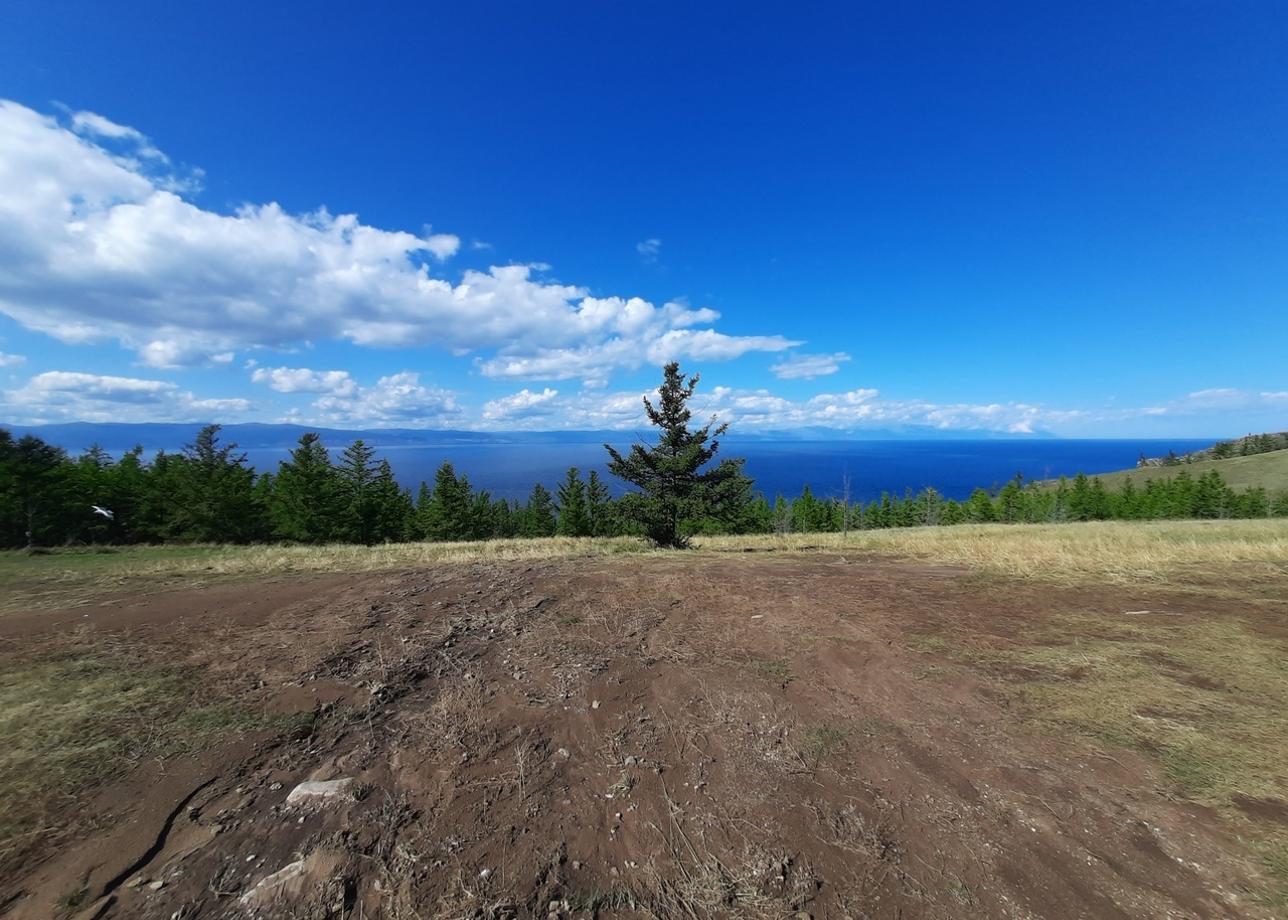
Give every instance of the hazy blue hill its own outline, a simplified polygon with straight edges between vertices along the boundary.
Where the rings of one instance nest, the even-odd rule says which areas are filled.
[[[340,447],[358,438],[381,447],[463,444],[595,444],[635,440],[636,430],[477,431],[452,429],[343,429],[287,424],[241,423],[223,426],[222,437],[247,449],[273,449],[293,446],[306,431],[317,431],[329,446]],[[110,451],[124,451],[141,444],[149,454],[159,449],[175,450],[192,441],[202,423],[102,423],[76,422],[29,426],[0,424],[18,435],[32,433],[46,441],[72,451],[80,451],[96,443]],[[763,432],[734,431],[730,442],[836,442],[882,440],[950,441],[1050,439],[1054,436],[1044,432],[1021,436],[976,429],[944,430],[926,426],[908,426],[893,428],[846,431],[816,426]]]
[[[442,429],[341,429],[285,424],[242,423],[222,426],[221,437],[249,450],[292,447],[304,432],[317,431],[329,446],[340,447],[358,438],[379,446],[410,446],[460,443],[477,444],[556,443],[597,443],[609,438],[621,438],[624,433],[611,431],[486,432]],[[96,443],[110,451],[127,450],[140,443],[150,453],[158,449],[173,450],[191,442],[201,427],[201,423],[148,423],[144,424],[76,422],[33,426],[1,425],[18,434],[32,433],[46,441],[76,452]]]

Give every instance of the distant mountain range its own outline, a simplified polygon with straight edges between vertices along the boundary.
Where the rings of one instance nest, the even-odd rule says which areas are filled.
[[[287,424],[238,423],[223,426],[220,437],[247,449],[285,448],[294,445],[304,432],[317,431],[329,447],[339,447],[360,438],[377,447],[459,444],[504,444],[621,443],[634,440],[640,435],[651,438],[644,423],[637,429],[529,431],[480,431],[437,429],[339,429]],[[141,444],[146,451],[175,450],[192,441],[202,425],[198,423],[102,423],[78,422],[29,426],[0,424],[16,435],[34,434],[47,442],[75,452],[96,444],[110,451],[124,451]],[[907,426],[895,428],[843,431],[822,426],[759,432],[736,432],[727,439],[732,443],[758,441],[933,440],[1033,439],[1055,437],[1047,432],[1019,435],[980,429],[947,430],[921,426]]]

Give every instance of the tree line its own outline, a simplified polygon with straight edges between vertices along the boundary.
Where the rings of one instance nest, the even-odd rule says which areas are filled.
[[[149,462],[138,447],[117,459],[95,446],[74,457],[32,435],[17,438],[0,428],[0,545],[10,547],[105,543],[215,542],[374,543],[408,541],[463,541],[513,537],[650,535],[650,522],[634,507],[646,493],[614,499],[601,475],[571,467],[554,493],[536,483],[525,502],[494,498],[446,462],[414,494],[397,483],[388,460],[375,460],[373,448],[359,439],[333,457],[316,433],[305,434],[276,471],[257,475],[234,445],[220,443],[218,426],[210,425],[180,452],[160,452]],[[1196,478],[1183,469],[1174,478],[1149,480],[1138,487],[1128,477],[1118,489],[1108,489],[1099,478],[1080,475],[1046,488],[1018,477],[993,491],[978,489],[962,502],[945,497],[930,487],[918,493],[886,494],[868,503],[816,496],[807,486],[799,496],[768,499],[735,482],[718,514],[709,508],[675,509],[679,534],[821,532],[952,524],[1288,516],[1288,492],[1272,496],[1262,487],[1233,491],[1214,470]],[[92,509],[95,504],[112,513],[111,520]]]
[[[1137,463],[1138,468],[1178,466],[1201,461],[1225,459],[1250,456],[1275,451],[1288,449],[1288,432],[1272,432],[1257,434],[1249,434],[1237,439],[1220,441],[1208,448],[1179,455],[1172,449],[1166,456],[1152,458],[1141,455]]]
[[[306,433],[275,472],[255,473],[235,444],[221,444],[218,424],[204,427],[192,443],[175,453],[160,451],[148,462],[139,446],[116,459],[97,445],[74,457],[30,434],[19,438],[0,428],[0,546],[11,548],[92,543],[205,542],[375,543],[409,541],[464,541],[514,537],[639,535],[661,546],[682,547],[696,534],[723,533],[817,532],[951,524],[1288,516],[1288,492],[1271,497],[1264,488],[1231,489],[1215,470],[1195,479],[1186,470],[1171,479],[1150,479],[1139,489],[1127,478],[1118,490],[1108,490],[1099,478],[1080,475],[1048,489],[1017,477],[993,493],[978,488],[964,502],[946,498],[932,488],[851,504],[846,483],[842,498],[817,498],[807,486],[799,497],[770,500],[755,492],[739,458],[716,459],[727,424],[691,427],[689,404],[699,377],[686,379],[675,362],[666,365],[656,404],[646,396],[642,406],[659,435],[654,445],[635,444],[625,456],[606,443],[609,472],[637,488],[615,500],[599,474],[570,468],[554,494],[538,482],[524,503],[495,497],[476,488],[447,461],[413,494],[396,481],[390,464],[360,439],[333,458],[317,433]]]
[[[757,532],[840,532],[845,530],[983,523],[1047,523],[1116,520],[1214,519],[1288,517],[1288,491],[1271,496],[1263,487],[1250,487],[1240,492],[1230,488],[1215,470],[1196,478],[1184,470],[1171,479],[1151,479],[1139,488],[1128,477],[1118,489],[1107,488],[1099,477],[1062,478],[1054,488],[1025,482],[1020,474],[996,491],[977,489],[963,502],[944,497],[933,488],[896,495],[885,493],[873,502],[848,504],[837,498],[819,499],[806,487],[801,497],[790,499],[779,496],[772,505],[762,498],[756,499],[750,530]]]
[[[526,503],[495,498],[477,489],[447,461],[437,471],[432,484],[422,483],[415,495],[398,484],[388,459],[376,460],[373,447],[358,439],[333,458],[317,433],[306,433],[275,472],[255,473],[235,444],[221,443],[218,425],[209,425],[179,452],[160,451],[148,462],[139,446],[117,459],[96,445],[74,457],[30,434],[17,439],[0,428],[0,545],[9,547],[104,543],[212,542],[376,543],[415,540],[475,540],[505,537],[584,536],[620,533],[607,485],[594,470],[586,480],[571,468],[556,493],[535,484]]]

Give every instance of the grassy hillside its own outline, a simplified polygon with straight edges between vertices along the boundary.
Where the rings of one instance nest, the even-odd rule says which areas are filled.
[[[1250,487],[1262,486],[1272,493],[1288,490],[1288,450],[1279,450],[1245,457],[1236,457],[1220,460],[1205,460],[1174,466],[1141,468],[1097,475],[1108,489],[1115,490],[1121,486],[1123,480],[1130,476],[1134,484],[1138,486],[1150,479],[1169,479],[1186,470],[1195,478],[1215,469],[1230,487],[1239,490]]]

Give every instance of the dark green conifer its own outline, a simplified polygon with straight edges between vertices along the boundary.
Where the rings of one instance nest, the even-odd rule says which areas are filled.
[[[586,489],[585,483],[581,480],[578,468],[570,466],[564,480],[557,489],[558,518],[557,523],[557,534],[565,536],[585,536],[591,534],[591,525],[588,511]]]
[[[750,499],[751,481],[743,474],[743,459],[727,459],[708,467],[719,451],[719,439],[728,429],[724,423],[712,430],[713,422],[691,431],[689,424],[692,415],[687,405],[700,378],[697,374],[686,381],[676,361],[666,364],[657,406],[645,396],[643,403],[649,422],[660,430],[657,443],[652,447],[635,444],[625,458],[610,445],[604,444],[610,456],[609,470],[619,478],[638,486],[640,491],[627,494],[618,502],[621,514],[638,525],[649,539],[660,546],[678,548],[688,545],[685,522],[707,518],[725,522],[736,519]]]
[[[336,538],[341,525],[340,482],[331,464],[328,452],[317,432],[307,432],[300,437],[298,444],[290,453],[289,459],[280,463],[271,500],[271,515],[275,531],[280,538],[303,543],[322,543]]]

